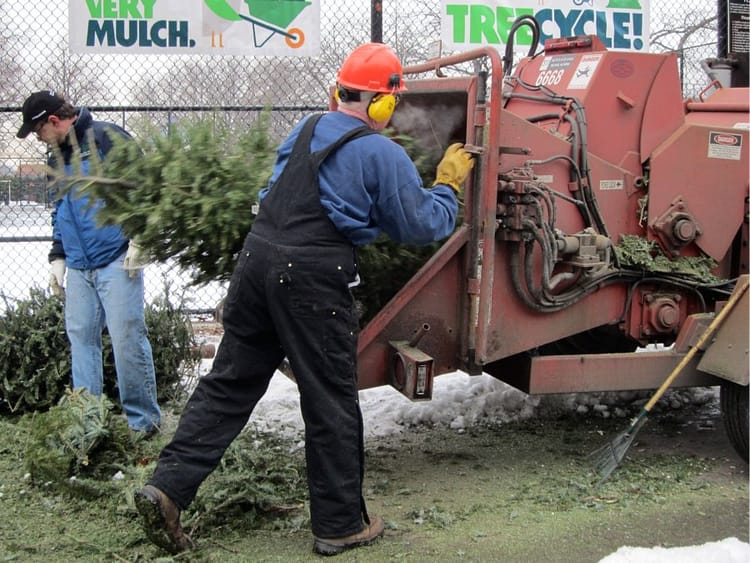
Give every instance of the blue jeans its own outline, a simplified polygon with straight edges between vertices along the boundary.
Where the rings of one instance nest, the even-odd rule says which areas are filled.
[[[132,278],[123,267],[124,253],[108,265],[97,269],[86,270],[68,269],[66,288],[65,311],[66,330],[71,346],[73,388],[85,388],[94,395],[101,396],[103,388],[102,332],[106,325],[112,342],[120,399],[130,427],[137,431],[147,431],[160,424],[161,414],[157,401],[155,374],[151,347],[148,338],[144,314],[144,284],[142,271]]]

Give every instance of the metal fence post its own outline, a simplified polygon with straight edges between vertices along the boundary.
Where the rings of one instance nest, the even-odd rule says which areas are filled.
[[[371,0],[371,42],[378,43],[382,43],[383,30],[382,11],[382,0]]]
[[[722,58],[726,58],[728,53],[728,26],[727,28],[728,21],[727,6],[728,0],[718,0],[717,5],[718,10],[717,13],[717,26],[718,30],[717,47],[717,57]]]

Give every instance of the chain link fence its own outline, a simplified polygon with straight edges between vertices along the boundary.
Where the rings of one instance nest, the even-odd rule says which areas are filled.
[[[47,285],[47,255],[52,237],[45,175],[46,147],[31,136],[23,141],[14,138],[20,123],[20,106],[29,92],[50,88],[62,93],[75,104],[90,107],[96,119],[116,122],[136,135],[147,125],[168,129],[173,120],[220,115],[234,127],[244,127],[253,122],[262,110],[271,108],[271,134],[280,140],[308,111],[327,108],[328,89],[344,56],[356,45],[371,40],[371,32],[395,49],[405,64],[425,61],[432,43],[440,38],[440,2],[436,0],[321,0],[321,54],[316,57],[272,57],[175,55],[73,54],[68,51],[68,2],[24,2],[20,0],[0,0],[0,213],[0,287],[5,301],[26,298],[30,287]],[[700,61],[717,55],[717,3],[701,0],[651,0],[651,52],[675,51],[678,55],[684,95],[696,95],[707,83]],[[191,286],[191,273],[164,264],[146,267],[147,302],[161,296],[168,286],[171,294],[183,296],[185,306],[196,313],[212,311],[226,290],[222,283]],[[371,15],[378,15],[371,26]],[[6,306],[0,299],[0,311]]]

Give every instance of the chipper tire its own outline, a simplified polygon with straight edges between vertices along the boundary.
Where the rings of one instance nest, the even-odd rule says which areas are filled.
[[[724,380],[721,385],[720,399],[722,419],[730,442],[740,456],[747,464],[748,460],[748,447],[749,417],[748,410],[749,402],[748,387]]]

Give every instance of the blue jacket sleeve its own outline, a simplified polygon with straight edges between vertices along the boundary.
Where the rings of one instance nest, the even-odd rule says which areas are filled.
[[[386,143],[375,156],[375,164],[379,170],[379,182],[373,188],[374,197],[373,218],[384,232],[395,241],[403,243],[424,244],[444,239],[451,234],[455,227],[458,205],[455,192],[449,187],[440,184],[431,189],[426,189],[416,168],[402,147],[387,139],[382,138]]]

